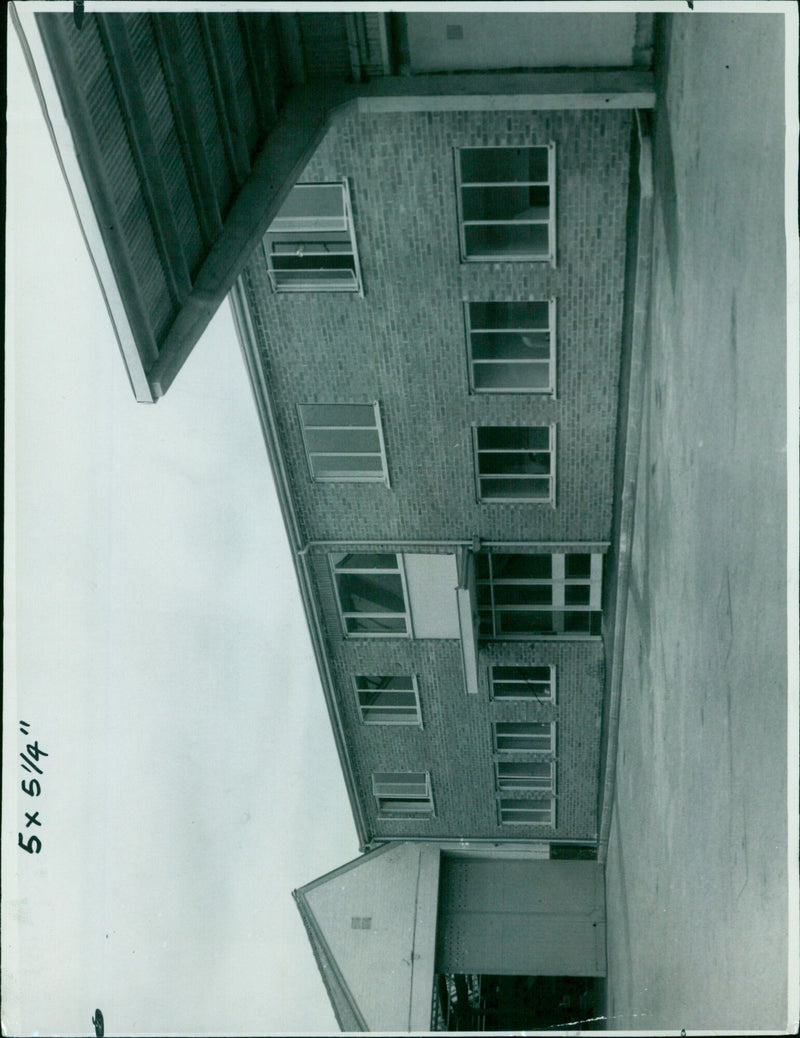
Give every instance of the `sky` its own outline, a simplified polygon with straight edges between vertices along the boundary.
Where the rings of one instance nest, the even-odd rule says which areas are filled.
[[[154,406],[136,403],[14,31],[9,26],[6,388],[2,979],[3,1034],[93,1034],[92,1015],[100,1007],[108,1035],[332,1032],[337,1027],[290,891],[358,855],[356,837],[259,424],[227,303],[219,312],[164,399]],[[40,751],[37,776],[19,755],[35,742]],[[19,832],[42,840],[38,855],[18,847]],[[35,799],[24,794],[19,783],[37,778],[42,792]]]

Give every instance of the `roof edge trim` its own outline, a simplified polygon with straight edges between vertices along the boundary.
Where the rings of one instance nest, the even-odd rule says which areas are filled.
[[[307,559],[301,551],[301,536],[288,477],[278,438],[273,406],[260,358],[257,339],[250,312],[243,279],[241,274],[235,282],[229,296],[232,314],[254,399],[286,529],[311,639],[333,732],[334,740],[340,760],[361,851],[365,849],[368,837],[366,820],[357,791],[354,772],[344,735],[344,729],[336,698],[321,625],[311,584]]]
[[[106,247],[79,163],[72,133],[64,116],[61,101],[35,20],[35,12],[26,4],[19,5],[12,2],[9,6],[10,17],[17,35],[55,152],[102,295],[135,398],[138,402],[153,403],[155,399],[140,357],[124,304],[109,259]]]

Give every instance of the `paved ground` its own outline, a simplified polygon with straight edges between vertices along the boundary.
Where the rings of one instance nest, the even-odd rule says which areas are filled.
[[[616,791],[607,864],[609,1025],[625,1029],[786,1028],[787,981],[785,476],[785,301],[783,253],[783,22],[776,16],[686,14],[665,17],[657,52],[659,99],[654,153],[656,196],[651,327],[622,688]]]

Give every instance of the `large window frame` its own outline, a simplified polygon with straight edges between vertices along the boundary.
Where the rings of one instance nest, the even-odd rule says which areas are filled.
[[[380,407],[378,400],[367,403],[343,403],[299,404],[297,409],[310,476],[314,482],[381,482],[390,487]]]
[[[527,394],[556,397],[556,300],[552,298],[548,300],[498,301],[469,301],[464,303],[464,309],[470,392],[474,394]]]
[[[387,552],[364,552],[355,551],[328,555],[329,561],[343,633],[346,638],[413,638],[413,631],[404,563],[402,554]],[[351,608],[360,600],[376,608]]]
[[[353,682],[358,708],[362,723],[369,726],[384,725],[394,725],[423,727],[420,707],[418,686],[416,676],[412,674],[405,675],[353,675]]]
[[[600,638],[603,554],[588,552],[560,553],[526,553],[480,552],[475,555],[478,637],[482,640],[525,641],[548,640],[587,640]]]
[[[380,819],[398,821],[411,821],[434,816],[434,806],[429,772],[414,773],[410,772],[396,773],[372,772],[372,789]]]
[[[341,181],[304,183],[294,185],[264,236],[263,246],[273,291],[281,293],[314,292],[355,292],[363,295],[363,289],[348,180],[344,177]],[[316,208],[327,212],[303,212],[303,198],[308,197],[309,210],[313,209],[312,200],[316,202]]]
[[[473,447],[477,498],[480,503],[518,503],[556,506],[556,423],[536,426],[473,426]]]
[[[456,148],[454,154],[461,258],[463,262],[547,262],[556,265],[556,173],[555,144],[551,142],[545,145],[525,146],[482,146]],[[490,152],[508,152],[507,156],[490,156]],[[527,158],[528,174],[523,173]],[[538,167],[534,173],[530,171],[532,166]]]

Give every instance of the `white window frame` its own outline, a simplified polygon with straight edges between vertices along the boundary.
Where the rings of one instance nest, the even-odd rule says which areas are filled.
[[[362,723],[369,726],[379,726],[394,725],[423,727],[420,706],[418,687],[416,675],[404,674],[400,675],[353,675],[353,684],[358,708]],[[374,719],[370,714],[383,710],[392,710],[390,707],[362,703],[362,693],[371,691],[360,686],[360,681],[401,680],[408,682],[408,688],[390,689],[384,690],[410,694],[408,708],[399,705],[394,708],[398,710],[398,717],[391,719]]]
[[[547,300],[471,300],[464,303],[464,311],[470,392],[474,394],[500,395],[511,394],[523,394],[556,397],[556,301],[554,297]],[[549,337],[549,361],[521,357],[516,359],[503,359],[475,358],[472,334],[495,335],[514,333],[524,334],[528,332],[541,333],[543,329],[513,328],[481,328],[473,325],[471,308],[474,304],[497,304],[546,303],[548,308],[548,326],[545,330]],[[524,386],[513,385],[497,388],[480,386],[477,372],[484,366],[528,364],[532,367],[548,365],[548,378],[546,387],[528,388]]]
[[[504,825],[544,826],[555,829],[556,823],[556,797],[538,799],[534,798],[521,798],[517,799],[506,797],[499,797],[497,801],[499,824]],[[509,818],[507,812],[518,811],[539,811],[547,808],[547,820],[532,818]]]
[[[556,754],[556,721],[496,721],[492,723],[494,752],[504,758],[508,754],[523,754],[529,756],[551,756]],[[536,739],[542,736],[542,746],[527,747],[521,744],[527,739]],[[545,742],[545,733],[528,730],[533,728],[547,729]],[[511,741],[501,745],[501,739]]]
[[[409,606],[409,596],[402,553],[356,550],[328,555],[335,598],[345,638],[413,638],[413,630],[411,614]],[[338,573],[387,574],[399,574],[402,588],[404,608],[403,612],[392,613],[385,611],[345,611],[342,604],[337,577]],[[360,631],[348,629],[348,620],[375,618],[379,619],[389,617],[403,617],[405,627],[404,631]],[[395,560],[395,567],[381,567],[341,568],[335,559],[349,555],[392,555]]]
[[[294,185],[291,191],[301,191],[305,188],[340,188],[342,200],[342,215],[333,217],[310,216],[281,217],[279,213],[273,220],[264,237],[263,247],[273,291],[279,293],[326,292],[354,292],[363,296],[363,286],[353,219],[349,183],[346,177],[339,181],[302,183]],[[275,267],[274,257],[278,255],[271,246],[270,234],[293,234],[297,236],[298,255],[321,255],[325,253],[324,242],[314,242],[313,235],[332,231],[345,232],[349,235],[349,252],[335,253],[351,256],[353,263],[352,278],[348,280],[331,278],[330,282],[318,277],[305,283],[298,279],[281,278],[281,271]]]
[[[507,426],[473,425],[473,449],[477,499],[479,503],[509,503],[547,505],[556,508],[556,423],[550,423],[537,426]],[[532,453],[530,448],[525,447],[505,448],[488,448],[479,446],[480,431],[486,429],[547,429],[549,433],[548,448],[534,453],[548,453],[550,474],[502,473],[480,473],[480,459],[484,456],[507,454],[523,454]],[[539,481],[548,480],[548,497],[508,495],[484,495],[482,491],[482,480],[518,480],[523,487],[526,481]]]
[[[297,408],[307,463],[312,481],[317,482],[381,482],[390,487],[380,407],[378,400],[365,403],[346,402],[342,403],[298,404]],[[312,450],[308,441],[307,432],[324,432],[373,431],[377,433],[378,451],[330,451]],[[306,421],[304,409],[312,407],[328,407],[335,408],[358,407],[373,407],[373,421],[371,425],[312,425]],[[358,457],[381,458],[381,471],[344,472],[331,474],[320,474],[315,472],[314,461],[315,457]]]
[[[565,553],[548,553],[551,560],[551,576],[539,578],[511,578],[495,577],[493,571],[493,559],[504,553],[481,553],[488,561],[489,578],[485,578],[476,574],[476,592],[479,587],[488,585],[490,589],[490,603],[488,607],[478,604],[479,628],[481,615],[490,614],[492,622],[492,634],[478,634],[485,639],[509,641],[598,640],[602,635],[587,632],[555,630],[551,633],[532,631],[503,631],[502,626],[502,614],[511,612],[554,613],[572,612],[599,613],[602,608],[602,578],[603,554],[588,551],[569,554],[588,554],[591,558],[589,577],[566,577]],[[496,588],[501,585],[549,585],[552,589],[552,602],[548,605],[496,604]],[[566,586],[589,586],[589,602],[581,604],[565,604]]]
[[[556,266],[556,173],[555,142],[544,145],[507,145],[465,146],[454,150],[461,262],[549,262],[552,266]],[[549,202],[547,219],[514,220],[491,219],[483,220],[464,220],[463,191],[475,188],[545,185],[549,187]],[[546,148],[548,153],[548,181],[501,181],[464,183],[462,179],[461,152],[480,149],[492,151]],[[546,253],[506,253],[499,251],[476,256],[468,254],[465,226],[490,225],[546,225],[548,229],[548,247]]]
[[[520,761],[503,759],[494,761],[495,771],[496,789],[498,794],[513,794],[521,791],[555,796],[556,790],[556,763],[554,759]],[[539,776],[528,776],[524,774],[525,769],[536,770],[547,770],[547,775],[543,782]],[[519,771],[518,775],[512,775],[515,769]]]
[[[372,791],[376,801],[379,818],[396,821],[411,821],[434,816],[434,809],[429,772],[411,773],[399,773],[373,772],[372,777]]]
[[[509,701],[519,701],[555,704],[556,700],[556,666],[551,664],[492,664],[489,668],[489,676],[490,698],[494,701],[502,702]],[[548,672],[549,676],[547,680],[519,675],[514,677],[504,676],[499,676],[497,672],[505,669],[524,670],[532,670],[536,669]],[[519,694],[497,694],[496,687],[501,684],[506,685],[519,686]],[[524,691],[532,688],[545,690],[541,695]]]

